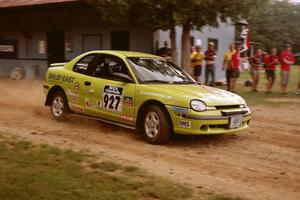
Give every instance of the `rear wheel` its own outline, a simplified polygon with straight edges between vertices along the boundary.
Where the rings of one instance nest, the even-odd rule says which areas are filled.
[[[151,105],[145,110],[142,121],[141,126],[142,132],[144,137],[149,143],[154,144],[162,144],[168,142],[171,136],[172,132],[172,130],[170,120],[168,115],[165,110],[156,105]]]
[[[55,120],[62,121],[64,120],[66,116],[69,111],[68,105],[67,103],[67,99],[64,93],[65,92],[60,91],[53,93],[51,104],[51,110],[52,116],[53,116]]]

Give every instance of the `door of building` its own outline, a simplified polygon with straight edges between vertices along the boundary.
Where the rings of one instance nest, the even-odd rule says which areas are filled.
[[[82,53],[84,53],[88,51],[97,50],[102,50],[102,35],[98,34],[91,34],[87,35],[83,35],[82,38]]]
[[[129,49],[129,31],[112,31],[111,34],[111,49],[114,50],[123,50],[128,51]]]
[[[65,47],[64,43],[65,39],[64,31],[49,31],[51,32],[47,32],[47,55],[48,65],[50,65],[52,63],[64,62],[65,60]]]

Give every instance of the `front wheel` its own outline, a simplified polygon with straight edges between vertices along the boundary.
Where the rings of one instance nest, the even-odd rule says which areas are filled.
[[[53,116],[55,120],[62,121],[64,120],[66,116],[69,111],[68,105],[67,103],[67,99],[65,95],[62,91],[57,91],[59,92],[55,92],[52,97],[51,107],[51,111],[52,115]]]
[[[172,133],[171,123],[168,115],[165,110],[156,105],[151,105],[146,109],[144,113],[143,118],[141,125],[142,132],[144,137],[149,143],[154,144],[161,144],[165,143],[169,141]]]

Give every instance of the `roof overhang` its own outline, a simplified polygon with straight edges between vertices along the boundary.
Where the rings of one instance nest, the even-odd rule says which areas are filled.
[[[9,8],[27,7],[37,6],[42,5],[50,5],[66,3],[70,3],[79,2],[79,0],[0,0],[0,9]]]

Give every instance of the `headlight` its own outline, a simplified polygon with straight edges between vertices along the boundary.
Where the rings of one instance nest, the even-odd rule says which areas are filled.
[[[207,108],[206,104],[203,102],[199,100],[191,100],[190,105],[193,110],[198,111],[205,111]]]
[[[245,100],[243,98],[241,99],[242,101],[242,105],[241,103],[240,108],[247,108],[247,104]]]

